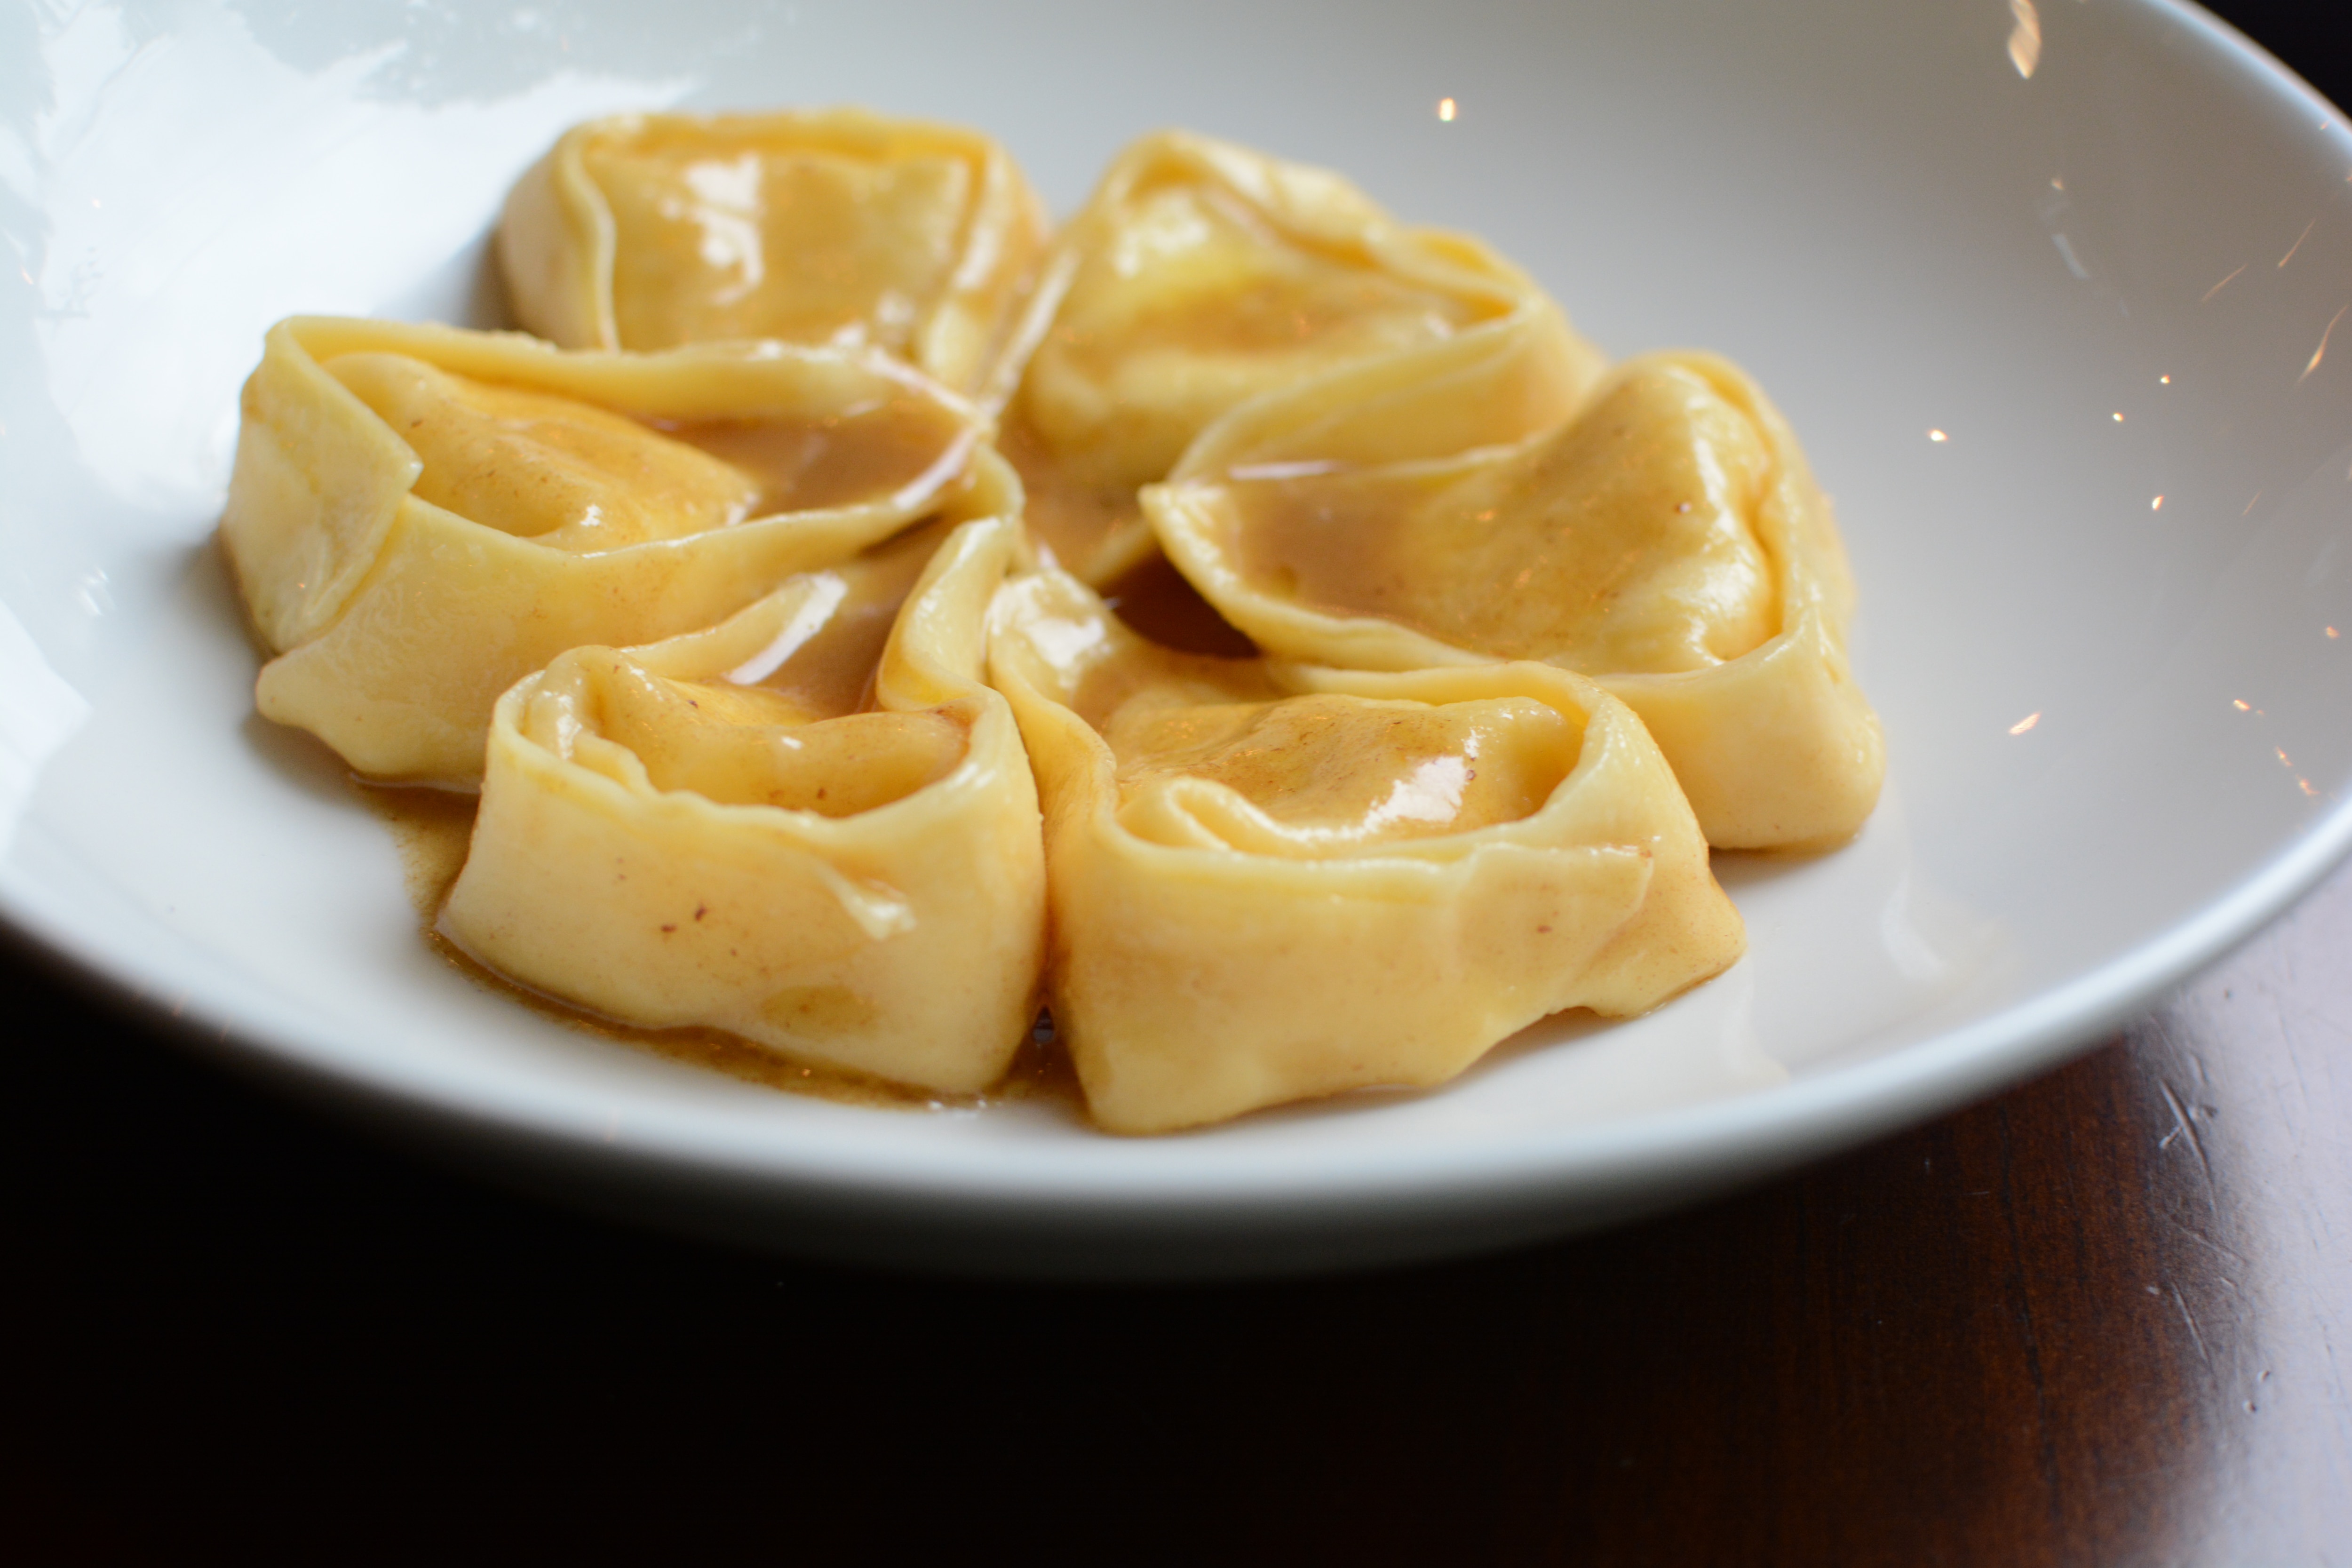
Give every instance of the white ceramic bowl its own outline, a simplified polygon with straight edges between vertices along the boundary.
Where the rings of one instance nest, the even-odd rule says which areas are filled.
[[[251,0],[113,3],[0,15],[0,910],[25,932],[196,1025],[229,1055],[577,1199],[790,1247],[956,1268],[1108,1273],[1232,1272],[1431,1255],[1596,1224],[1706,1193],[1945,1109],[2059,1060],[2283,908],[2346,847],[2352,767],[2352,137],[2337,114],[2213,21],[2168,0],[1718,3],[1352,6],[1337,0],[1225,0],[1114,12],[1093,3],[594,5],[552,11],[370,3],[301,14]],[[859,1110],[751,1089],[569,1031],[472,986],[420,943],[392,844],[320,751],[250,716],[254,659],[209,542],[236,436],[236,390],[270,321],[299,310],[490,321],[483,239],[508,182],[569,121],[621,107],[844,102],[971,123],[998,134],[1066,211],[1129,136],[1176,122],[1343,169],[1403,216],[1478,230],[1532,269],[1610,352],[1700,344],[1748,364],[1790,415],[1839,507],[1864,595],[1856,665],[1886,721],[1891,785],[1860,840],[1816,861],[1727,863],[1752,954],[1727,975],[1634,1024],[1543,1026],[1441,1093],[1360,1097],[1157,1142],[1107,1139],[1045,1103],[925,1115]]]

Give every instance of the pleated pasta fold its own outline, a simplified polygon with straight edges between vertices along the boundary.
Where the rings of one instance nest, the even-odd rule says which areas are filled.
[[[480,791],[468,856],[435,919],[447,943],[520,986],[635,1030],[720,1030],[792,1062],[959,1097],[999,1084],[1046,1004],[1095,1122],[1119,1134],[1168,1133],[1350,1089],[1444,1083],[1527,1025],[1569,1009],[1639,1016],[1738,962],[1746,929],[1709,868],[1709,848],[1818,849],[1851,837],[1876,805],[1885,767],[1880,727],[1847,662],[1854,591],[1832,513],[1782,415],[1738,367],[1705,353],[1649,353],[1611,369],[1530,277],[1475,237],[1402,224],[1341,176],[1181,131],[1130,144],[1060,233],[1005,149],[974,132],[841,109],[757,114],[624,114],[575,126],[510,191],[494,246],[523,334],[303,316],[278,323],[249,381],[220,540],[259,641],[258,711],[318,735],[368,781]]]
[[[467,786],[478,779],[490,710],[501,691],[570,647],[643,643],[713,624],[802,571],[835,563],[926,518],[970,519],[1017,510],[1018,482],[986,446],[984,426],[969,404],[879,353],[774,345],[709,346],[647,354],[563,353],[517,334],[300,317],[277,326],[244,393],[242,430],[221,536],[257,633],[276,655],[260,672],[256,700],[265,717],[313,731],[366,776]]]
[[[991,676],[1018,715],[1040,785],[1054,919],[1046,982],[1054,1015],[1097,1121],[1117,1132],[1161,1132],[1365,1085],[1431,1085],[1454,1076],[1507,1035],[1549,1014],[1579,1005],[1615,1016],[1641,1013],[1733,963],[1745,944],[1739,918],[1709,873],[1706,846],[1664,760],[1630,710],[1589,680],[1553,667],[1522,662],[1400,673],[1357,673],[1178,654],[1137,638],[1076,578],[1050,571],[1008,584],[997,609]]]
[[[1601,359],[1525,275],[1473,237],[1400,225],[1342,177],[1188,132],[1150,135],[1126,150],[1058,241],[1034,310],[1052,316],[1025,332],[1038,341],[1004,421],[1003,446],[1028,487],[1030,527],[1066,569],[1099,586],[1148,560],[1154,549],[1137,499],[1138,488],[1166,477],[1205,428],[1257,396],[1368,359],[1418,355],[1456,339],[1514,344],[1520,380],[1475,414],[1483,441],[1508,441],[1562,418],[1598,372]]]
[[[994,141],[967,130],[839,110],[743,115],[627,114],[584,123],[569,132],[511,192],[498,233],[498,253],[518,317],[527,328],[567,348],[646,351],[714,341],[756,339],[884,349],[984,405],[998,403],[1018,368],[1017,328],[1049,240],[1045,207],[1016,164]]]
[[[501,697],[490,733],[482,802],[467,860],[439,916],[442,933],[488,966],[538,990],[633,1026],[720,1028],[790,1058],[935,1091],[976,1094],[1001,1078],[1035,1017],[1046,898],[1036,793],[1007,702],[982,682],[988,605],[1025,546],[1010,517],[929,528],[837,568],[803,574],[714,627],[640,648],[575,647]]]
[[[1171,559],[1224,617],[1275,656],[1358,669],[1405,670],[1510,659],[1543,660],[1592,677],[1637,713],[1670,763],[1711,843],[1727,847],[1812,847],[1850,837],[1874,807],[1885,769],[1880,729],[1845,657],[1853,590],[1832,517],[1785,421],[1747,374],[1716,356],[1680,353],[1648,355],[1619,366],[1570,420],[1512,443],[1458,447],[1445,427],[1460,403],[1498,370],[1470,358],[1449,381],[1388,361],[1262,400],[1202,438],[1171,481],[1144,492],[1146,509]]]

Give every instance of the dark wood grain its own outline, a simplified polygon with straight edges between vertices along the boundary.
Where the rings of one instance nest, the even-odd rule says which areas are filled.
[[[1039,1560],[1872,1564],[2352,1563],[2352,872],[2341,872],[2294,914],[2099,1051],[2000,1099],[1730,1200],[1624,1231],[1443,1268],[1270,1286],[1091,1290],[972,1285],[796,1266],[636,1233],[509,1197],[383,1151],[201,1064],[19,955],[0,955],[0,1222],[10,1329],[0,1362],[0,1558],[29,1562],[541,1560],[558,1552],[697,1561],[723,1535],[763,1558],[870,1562],[1000,1542]],[[2346,91],[2321,10],[2223,6],[2341,100]]]

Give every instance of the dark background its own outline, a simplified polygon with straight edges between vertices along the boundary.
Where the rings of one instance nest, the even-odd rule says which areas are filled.
[[[514,1197],[416,1163],[210,1067],[20,950],[0,951],[0,1233],[9,1325],[0,1360],[0,1560],[30,1562],[755,1555],[860,1562],[996,1543],[1047,1560],[1961,1563],[2315,1563],[2352,1560],[2352,879],[2340,875],[2297,915],[2106,1047],[2013,1094],[1755,1192],[1637,1228],[1461,1264],[1281,1285],[1136,1289],[1011,1287],[866,1274],[739,1254],[619,1227]],[[2342,103],[2352,88],[2336,5],[2215,7]]]

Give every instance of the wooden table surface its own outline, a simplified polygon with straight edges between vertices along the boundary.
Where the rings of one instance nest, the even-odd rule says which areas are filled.
[[[0,954],[10,1048],[0,1054],[9,1352],[0,1358],[0,1556],[24,1562],[184,1562],[210,1555],[360,1562],[592,1554],[700,1559],[687,1544],[723,1531],[771,1556],[857,1562],[995,1539],[1047,1560],[1975,1564],[2352,1563],[2352,869],[2252,944],[2075,1064],[1984,1104],[1712,1206],[1606,1235],[1442,1267],[1295,1283],[1167,1289],[1022,1288],[863,1274],[718,1250],[544,1208],[412,1162],[217,1071],[17,954]],[[2239,4],[2219,7],[2344,100],[2323,11]]]

